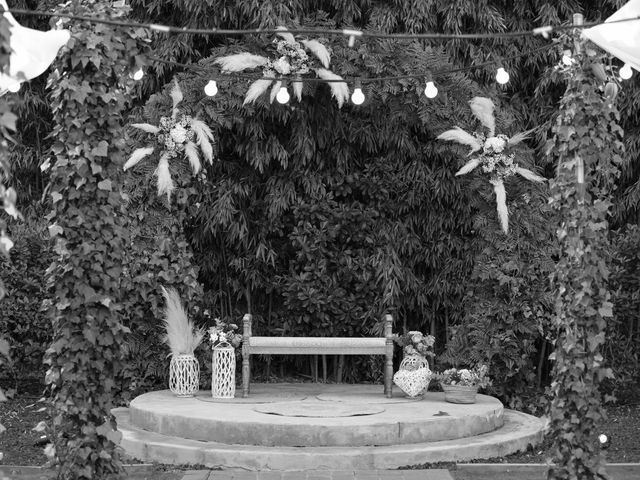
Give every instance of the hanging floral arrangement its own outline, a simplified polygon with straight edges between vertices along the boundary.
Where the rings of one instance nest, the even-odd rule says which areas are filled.
[[[158,195],[166,194],[169,201],[172,192],[175,188],[169,168],[169,161],[177,157],[187,158],[195,176],[201,169],[199,150],[206,161],[211,164],[213,159],[213,135],[210,129],[204,122],[183,113],[177,107],[183,98],[183,94],[177,81],[170,92],[173,103],[172,115],[168,117],[161,116],[158,127],[144,122],[130,125],[155,136],[155,146],[149,146],[136,149],[123,167],[125,171],[134,166],[157,150],[160,152],[159,162],[154,174],[157,178]]]
[[[340,108],[349,97],[349,91],[347,83],[334,80],[343,80],[340,76],[329,70],[330,60],[330,52],[323,44],[316,40],[303,40],[297,41],[291,33],[285,32],[279,32],[273,42],[275,49],[275,54],[273,58],[247,53],[241,53],[218,58],[214,62],[220,65],[223,72],[228,73],[239,72],[250,69],[261,68],[264,78],[254,81],[250,86],[245,96],[244,105],[251,103],[268,91],[271,86],[270,99],[271,104],[283,85],[282,78],[290,77],[293,90],[297,99],[301,102],[303,82],[299,78],[313,72],[319,78],[327,81]],[[277,27],[282,30],[286,27]]]
[[[471,148],[469,155],[477,154],[456,172],[456,176],[465,175],[480,166],[483,173],[487,175],[495,193],[497,206],[497,211],[503,231],[508,234],[508,211],[506,203],[506,194],[504,179],[513,175],[518,174],[528,180],[535,182],[544,182],[544,178],[525,168],[519,166],[515,159],[515,154],[509,150],[527,138],[532,131],[521,132],[511,137],[503,134],[495,134],[494,104],[489,98],[481,97],[474,97],[469,103],[473,113],[487,130],[487,134],[480,132],[467,133],[459,127],[444,132],[436,138],[440,140],[453,141]]]

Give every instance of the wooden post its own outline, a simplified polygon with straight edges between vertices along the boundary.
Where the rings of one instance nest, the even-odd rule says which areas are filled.
[[[393,318],[389,313],[385,317],[384,333],[386,340],[385,366],[384,375],[384,392],[387,398],[392,398],[393,366],[393,336],[392,332]]]
[[[250,373],[250,365],[249,361],[250,357],[250,342],[251,332],[252,314],[245,314],[243,318],[243,333],[242,356],[242,373],[243,391],[242,396],[246,399],[249,395]]]

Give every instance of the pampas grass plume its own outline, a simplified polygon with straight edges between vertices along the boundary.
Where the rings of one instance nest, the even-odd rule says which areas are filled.
[[[459,127],[456,126],[452,129],[444,132],[440,134],[437,138],[439,140],[450,141],[454,141],[460,144],[469,146],[471,149],[470,154],[480,150],[482,146],[476,138]]]
[[[175,188],[174,184],[172,180],[169,168],[168,160],[168,156],[169,155],[165,154],[160,158],[158,166],[154,173],[158,178],[157,184],[158,190],[158,196],[166,193],[169,201],[172,192]]]
[[[198,174],[201,169],[201,165],[196,144],[192,142],[187,142],[185,146],[185,154],[187,157],[192,168],[193,174]]]
[[[330,62],[330,54],[326,47],[323,44],[316,40],[302,40],[301,43],[317,57],[325,68],[329,68]]]
[[[244,105],[248,104],[253,102],[264,93],[265,93],[273,81],[269,79],[259,79],[252,83],[247,91],[243,104]]]
[[[491,182],[493,186],[496,197],[496,202],[498,217],[499,217],[502,229],[505,234],[508,233],[508,210],[506,202],[506,192],[504,184],[502,180],[492,180]]]
[[[156,134],[160,131],[159,127],[146,123],[135,123],[130,126],[144,131],[148,133],[155,134]]]
[[[139,148],[134,151],[131,156],[123,166],[123,170],[127,171],[126,170],[134,166],[138,163],[144,158],[152,154],[155,148],[151,147],[145,147],[143,148]]]
[[[282,38],[287,42],[291,44],[292,44],[296,43],[295,39],[292,33],[288,32],[284,31],[286,32],[279,32],[275,33]],[[277,26],[276,29],[279,30],[287,30],[287,27],[283,26]]]
[[[472,112],[478,119],[489,131],[489,138],[495,135],[495,124],[494,111],[495,107],[493,103],[489,98],[483,97],[474,97],[469,103]]]
[[[166,330],[166,334],[163,339],[170,349],[173,356],[184,354],[193,354],[204,338],[205,332],[202,328],[196,329],[193,323],[189,320],[180,300],[178,292],[172,288],[166,289],[161,285],[163,295],[166,303],[163,321]]]
[[[480,158],[475,158],[466,163],[463,167],[459,169],[459,171],[455,173],[455,176],[458,176],[466,174],[474,170],[481,162]]]
[[[237,72],[262,66],[266,64],[268,60],[266,57],[244,52],[246,53],[241,53],[218,58],[213,62],[220,65],[223,72]]]
[[[349,97],[349,91],[347,83],[343,82],[337,82],[333,81],[328,83],[332,92],[333,97],[335,97],[338,103],[339,109]],[[342,77],[334,73],[329,70],[320,68],[316,70],[316,74],[323,80],[342,80]]]

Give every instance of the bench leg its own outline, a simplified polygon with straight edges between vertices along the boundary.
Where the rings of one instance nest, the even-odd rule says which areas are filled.
[[[387,398],[392,398],[393,372],[393,348],[392,323],[393,321],[392,316],[387,314],[385,317],[385,326],[384,330],[386,341],[385,363],[384,378],[384,392]]]
[[[252,317],[250,314],[246,314],[243,318],[243,333],[242,356],[242,394],[243,398],[247,398],[249,395],[250,371],[250,347],[251,327]]]

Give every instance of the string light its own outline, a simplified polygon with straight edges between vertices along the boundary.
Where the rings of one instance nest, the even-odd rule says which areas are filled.
[[[438,90],[433,81],[428,81],[427,80],[426,85],[424,92],[426,97],[430,99],[434,98],[438,95]]]
[[[358,80],[356,80],[355,87],[353,92],[351,98],[352,103],[356,105],[361,105],[365,100],[365,96],[362,90],[361,86],[361,82],[358,78]]]
[[[142,68],[139,68],[139,69],[132,73],[131,78],[136,81],[140,81],[143,77],[144,76],[144,72]]]
[[[207,96],[215,96],[218,92],[217,82],[214,80],[210,80],[204,88],[204,91]]]
[[[496,81],[500,84],[504,85],[505,84],[509,81],[510,77],[508,72],[502,67],[501,67],[497,69],[496,77]]]
[[[627,62],[619,71],[620,78],[624,79],[622,80],[627,80],[631,78],[633,74],[633,72],[631,67]]]
[[[290,98],[290,95],[287,89],[286,83],[284,82],[283,82],[276,96],[276,100],[281,104],[285,104],[289,102]]]
[[[12,93],[15,93],[19,91],[21,87],[21,83],[17,82],[12,84],[7,87],[8,91]]]
[[[598,436],[598,440],[602,449],[607,449],[610,445],[610,440],[607,435],[603,433]]]

